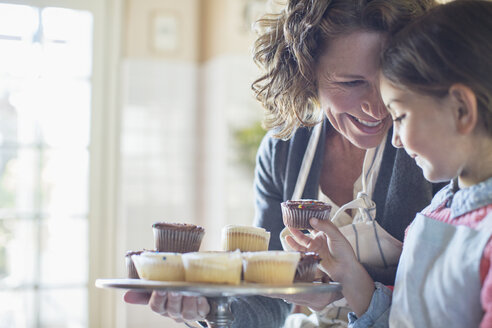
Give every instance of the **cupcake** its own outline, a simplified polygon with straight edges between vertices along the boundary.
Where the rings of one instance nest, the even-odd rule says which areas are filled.
[[[311,252],[306,253],[302,252],[300,256],[300,259],[297,266],[295,275],[294,280],[296,282],[314,282],[316,274],[319,262],[322,260],[317,253]]]
[[[157,222],[153,224],[154,242],[156,250],[160,252],[179,252],[177,253],[195,252],[199,250],[205,231],[203,227],[191,224]]]
[[[244,280],[248,282],[252,282],[268,284],[291,284],[293,281],[298,263],[300,258],[300,252],[270,251],[265,251],[263,252],[247,252],[242,254],[243,258],[243,264]]]
[[[286,226],[298,229],[313,229],[308,220],[312,218],[317,218],[320,220],[328,220],[330,217],[331,206],[321,201],[313,200],[289,200],[281,203],[281,206],[283,221]]]
[[[131,257],[133,255],[139,255],[144,251],[127,251],[125,256],[125,260],[127,271],[128,278],[135,279],[139,279],[139,277],[138,272],[137,272],[133,261]]]
[[[195,252],[183,254],[182,257],[185,270],[185,278],[187,282],[213,283],[218,284],[223,284],[238,285],[241,281],[242,260],[240,251],[233,252]]]
[[[131,257],[140,278],[145,280],[168,281],[184,281],[185,279],[184,268],[180,253],[158,252],[145,251],[140,254],[132,255]]]
[[[222,228],[222,247],[224,251],[233,251],[237,249],[243,252],[256,251],[266,251],[268,248],[270,237],[270,233],[264,229],[259,227],[239,225],[228,225]]]

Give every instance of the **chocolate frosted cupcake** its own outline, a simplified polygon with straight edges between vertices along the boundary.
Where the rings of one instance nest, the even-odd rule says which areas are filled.
[[[314,282],[318,265],[321,259],[317,253],[311,252],[306,253],[302,252],[299,262],[296,269],[296,273],[294,279],[295,282]]]
[[[140,251],[127,251],[125,256],[125,260],[127,269],[127,272],[128,278],[134,279],[138,279],[140,278],[136,269],[133,261],[131,256],[134,255],[139,255],[144,251],[142,250]]]
[[[154,241],[156,250],[160,252],[176,252],[180,253],[195,252],[199,250],[205,231],[203,227],[192,224],[157,222],[153,224]]]
[[[313,200],[289,200],[281,203],[281,207],[284,224],[288,227],[299,229],[313,229],[308,220],[314,217],[320,220],[327,220],[330,218],[331,206],[321,201]]]

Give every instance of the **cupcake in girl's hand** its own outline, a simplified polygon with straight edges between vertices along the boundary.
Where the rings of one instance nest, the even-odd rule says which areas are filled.
[[[300,229],[313,229],[308,220],[312,218],[317,218],[320,220],[327,220],[330,218],[331,206],[328,204],[321,201],[313,200],[288,200],[281,203],[282,216],[285,226]]]
[[[176,252],[180,253],[195,252],[199,250],[205,231],[203,227],[192,224],[180,223],[175,223],[157,222],[153,224],[154,241],[156,250],[160,252]]]

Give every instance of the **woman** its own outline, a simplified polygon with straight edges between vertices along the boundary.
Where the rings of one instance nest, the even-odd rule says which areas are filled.
[[[307,0],[303,1],[291,0],[280,14],[260,20],[264,30],[255,44],[255,60],[266,71],[252,86],[267,111],[266,126],[271,130],[262,142],[258,154],[255,183],[256,199],[256,224],[272,232],[270,249],[282,249],[279,233],[284,228],[280,211],[280,202],[292,198],[300,170],[313,129],[305,128],[320,122],[320,113],[326,114],[322,128],[313,130],[319,132],[319,141],[314,142],[312,165],[307,165],[306,182],[301,194],[303,198],[323,199],[338,207],[350,202],[362,188],[377,205],[376,217],[382,227],[397,239],[402,240],[404,229],[417,212],[429,202],[434,192],[432,185],[424,180],[420,171],[404,151],[392,148],[387,137],[392,121],[381,100],[378,85],[379,55],[386,37],[434,5],[431,0]],[[282,327],[292,306],[281,300],[258,296],[237,299],[231,304],[235,319],[233,327]],[[149,303],[153,311],[179,320],[202,320],[210,308],[205,299],[153,293]],[[302,295],[288,300],[326,313],[325,307],[340,295]],[[395,271],[388,267],[384,269],[367,268],[378,281],[393,283]],[[124,300],[131,303],[146,303],[149,299],[137,300],[135,294],[129,293]],[[361,175],[365,158],[372,162],[362,180]],[[352,222],[350,214],[340,215],[340,224]]]

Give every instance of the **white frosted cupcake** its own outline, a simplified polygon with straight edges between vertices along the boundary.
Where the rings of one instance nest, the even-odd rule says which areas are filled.
[[[136,269],[140,278],[145,280],[168,281],[185,281],[184,267],[181,257],[181,254],[177,253],[161,252],[151,252],[145,251],[138,255],[132,255],[132,259]]]
[[[228,225],[222,228],[222,235],[221,239],[222,243],[222,247],[224,251],[233,251],[238,249],[242,252],[267,251],[270,238],[270,233],[264,229],[259,227],[240,225]]]
[[[227,284],[236,285],[240,284],[241,278],[242,262],[241,253],[238,251],[234,252],[195,252],[183,254],[182,258],[185,270],[185,277],[186,281],[191,282],[214,283],[219,284]]]
[[[268,284],[291,284],[293,281],[298,263],[300,258],[300,252],[272,251],[265,251],[263,252],[248,252],[242,254],[243,260],[243,264],[244,280],[248,282],[252,282]]]

